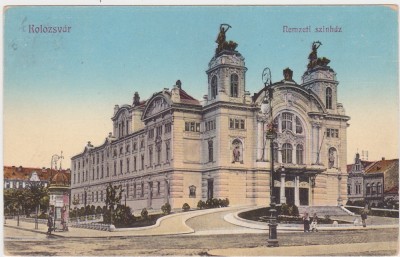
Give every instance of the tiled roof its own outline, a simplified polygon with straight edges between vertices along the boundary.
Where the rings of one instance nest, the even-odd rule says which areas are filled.
[[[370,161],[365,161],[361,160],[361,163],[365,171],[366,167],[367,167],[373,163],[375,163]],[[352,168],[354,164],[348,164],[347,167],[347,173],[351,172]]]
[[[384,192],[385,194],[390,193],[395,194],[399,192],[399,189],[398,184],[397,186],[393,186],[395,187],[390,188]]]
[[[9,166],[4,166],[3,175],[4,179],[25,180],[29,180],[30,177],[33,172],[36,172],[38,176],[41,181],[49,181],[51,177],[55,175],[57,172],[57,170],[51,169],[34,168],[30,167],[25,167],[19,166],[21,167]],[[67,170],[62,170],[63,173],[69,178],[70,178],[70,171],[69,169]]]
[[[196,99],[191,96],[182,89],[179,89],[181,103],[188,104],[196,105],[200,105],[200,102]]]

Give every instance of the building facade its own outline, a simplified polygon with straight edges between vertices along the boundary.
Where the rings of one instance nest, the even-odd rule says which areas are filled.
[[[213,198],[229,198],[231,205],[253,204],[257,205],[268,204],[270,200],[270,145],[266,135],[269,120],[260,110],[260,106],[266,95],[265,87],[252,96],[246,89],[246,70],[244,58],[236,49],[237,44],[231,41],[227,43],[221,29],[215,54],[208,64],[206,93],[201,102],[188,94],[179,79],[173,88],[154,93],[148,100],[142,102],[136,91],[131,105],[114,106],[113,130],[101,146],[94,146],[89,142],[81,153],[71,157],[71,198],[78,208],[87,205],[104,205],[107,184],[122,185],[124,200],[132,209],[152,208],[157,209],[167,202],[174,208],[181,208],[184,202],[195,208],[198,201]],[[308,67],[299,85],[292,78],[292,71],[287,68],[281,81],[269,85],[274,91],[271,105],[277,137],[273,142],[275,155],[274,193],[279,201],[298,205],[338,205],[347,200],[346,143],[346,131],[349,119],[337,98],[338,83],[334,70],[328,66],[329,60],[325,58],[318,58],[314,44],[309,59]]]
[[[384,199],[384,173],[380,172],[374,172],[368,171],[373,162],[361,161],[359,153],[357,153],[355,158],[354,165],[351,166],[348,177],[348,183],[347,188],[348,200],[353,202],[358,201],[364,201],[370,204],[375,206]]]

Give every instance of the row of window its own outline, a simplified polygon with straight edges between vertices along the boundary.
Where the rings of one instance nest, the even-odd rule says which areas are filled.
[[[39,181],[38,182],[34,181],[24,182],[26,181],[5,181],[4,184],[4,188],[7,189],[14,189],[12,188],[18,189],[22,189],[27,187],[32,184],[41,185],[45,187],[47,187],[48,183],[47,182],[43,182]]]
[[[371,184],[367,183],[366,186],[366,195],[371,195],[382,194],[382,185],[379,181],[377,184],[373,183]],[[362,193],[361,188],[361,184],[356,184],[355,187],[355,194],[360,194]],[[348,190],[348,194],[351,195],[352,193],[352,186],[349,184],[347,188]]]
[[[283,113],[277,116],[274,120],[275,126],[278,130],[278,132],[282,132],[287,130],[297,134],[302,134],[303,132],[303,128],[299,117],[291,113],[287,112],[283,112]]]
[[[78,171],[79,172],[73,174],[73,183],[75,184],[77,180],[78,183],[88,181],[89,177],[89,171],[83,171],[82,174]],[[100,169],[98,165],[96,168],[96,174],[95,172],[95,168],[92,169],[92,174],[91,179],[100,179],[104,178],[104,165],[101,165]],[[156,153],[156,165],[161,165],[162,149],[162,144],[160,143],[155,147]],[[169,164],[170,158],[170,141],[165,141],[165,162]],[[153,166],[153,148],[152,145],[149,149],[149,157],[148,162],[149,166]],[[144,154],[141,154],[140,159],[140,170],[144,170],[145,160]],[[133,156],[133,172],[137,171],[137,165],[138,163],[137,156]],[[124,161],[120,159],[119,168],[119,174],[123,174],[124,166]],[[126,158],[126,173],[130,173],[130,158]],[[116,176],[117,174],[117,161],[114,161],[113,171],[113,175]],[[110,172],[109,165],[107,163],[105,177],[110,177]],[[76,176],[77,173],[77,178]]]
[[[200,123],[196,122],[192,122],[194,121],[190,122],[185,122],[185,131],[200,132]]]
[[[88,199],[86,199],[87,201],[92,202],[103,202],[105,199],[105,191],[101,190],[101,191],[92,192],[91,194],[91,198],[90,199],[90,194],[86,195]],[[192,185],[190,186],[189,187],[189,197],[191,198],[195,198],[196,196],[196,186]],[[84,204],[85,202],[85,193],[83,193],[79,195],[74,195],[73,199],[75,199],[79,198],[79,202],[83,203]],[[144,182],[140,183],[139,193],[139,197],[144,197]],[[161,183],[158,181],[156,185],[156,194],[157,196],[161,195]],[[128,199],[131,197],[130,184],[127,184],[125,190],[126,194],[125,194]],[[133,185],[132,196],[133,198],[137,198],[137,185],[135,182]],[[152,195],[153,197],[153,182],[149,183],[151,197]],[[165,184],[168,188],[167,189],[167,193],[169,196],[169,188],[167,182],[165,182]]]
[[[230,97],[239,97],[239,78],[237,74],[231,74],[230,79]],[[214,75],[211,80],[211,99],[215,99],[218,94],[218,80],[217,76]]]
[[[216,122],[215,120],[212,120],[205,122],[205,129],[206,131],[210,131],[216,129]]]
[[[293,157],[292,159],[293,153],[293,147],[290,143],[286,143],[282,145],[282,163],[293,163]],[[304,149],[303,145],[300,145],[300,144],[296,146],[296,163],[301,165],[304,164]],[[274,150],[275,148],[274,155],[274,159],[277,160],[278,160],[278,144],[276,143],[274,143]]]

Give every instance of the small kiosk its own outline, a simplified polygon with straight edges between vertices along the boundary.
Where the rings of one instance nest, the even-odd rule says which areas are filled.
[[[67,231],[68,227],[67,225],[69,214],[69,185],[70,185],[68,177],[65,173],[59,171],[51,178],[49,187],[50,203],[50,208],[53,214],[54,229],[57,230]]]

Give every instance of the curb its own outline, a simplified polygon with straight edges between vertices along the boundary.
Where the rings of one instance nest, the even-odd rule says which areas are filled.
[[[255,209],[260,207],[255,207],[239,211],[234,213],[230,213],[224,216],[224,220],[234,225],[235,225],[252,229],[265,230],[269,230],[268,224],[266,222],[264,226],[261,222],[247,220],[239,217],[238,214]],[[350,230],[365,230],[369,229],[392,228],[398,228],[400,225],[370,225],[364,228],[362,225],[356,226],[349,224],[349,225],[333,227],[335,226],[327,226],[319,225],[318,228],[319,231],[329,231]],[[295,225],[287,226],[280,224],[276,229],[283,231],[303,231],[302,225]]]

